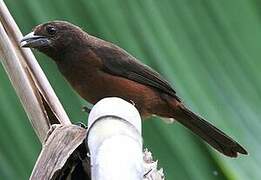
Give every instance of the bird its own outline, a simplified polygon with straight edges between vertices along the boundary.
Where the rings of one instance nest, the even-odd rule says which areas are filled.
[[[144,64],[126,51],[118,46],[112,43],[91,35],[86,32],[79,27],[68,22],[55,20],[47,22],[36,26],[33,31],[22,38],[20,43],[22,48],[32,48],[41,52],[50,57],[56,64],[58,69],[76,92],[85,100],[93,104],[106,97],[119,97],[134,104],[144,120],[148,117],[154,115],[164,118],[174,119],[190,130],[219,152],[229,157],[236,157],[240,154],[248,154],[244,147],[203,118],[192,111],[187,107],[167,80],[157,72],[150,67]]]

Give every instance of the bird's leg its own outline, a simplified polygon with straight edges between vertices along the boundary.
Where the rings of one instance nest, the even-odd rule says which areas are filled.
[[[82,111],[88,113],[89,114],[91,110],[92,109],[87,106],[83,106],[82,109]]]
[[[82,111],[88,113],[89,114],[91,110],[91,108],[87,106],[83,106],[82,109]],[[83,128],[87,129],[87,127],[84,123],[80,122],[76,122],[75,125],[77,125]]]
[[[85,129],[87,129],[87,125],[86,125],[82,122],[78,121],[80,122],[76,122],[75,125],[79,126]]]

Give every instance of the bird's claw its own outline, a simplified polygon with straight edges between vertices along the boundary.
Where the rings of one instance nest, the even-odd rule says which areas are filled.
[[[75,125],[79,126],[85,129],[87,129],[87,125],[83,124],[85,123],[80,122],[76,122]]]
[[[91,110],[92,109],[86,106],[83,106],[82,109],[83,112],[90,113]]]

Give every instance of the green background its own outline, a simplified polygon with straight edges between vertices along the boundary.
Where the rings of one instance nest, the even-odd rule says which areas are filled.
[[[177,123],[170,126],[155,118],[144,123],[143,130],[145,146],[151,150],[156,159],[159,159],[159,166],[163,167],[167,180],[210,180],[223,179],[246,180],[259,180],[261,176],[261,136],[260,132],[261,128],[260,118],[261,84],[260,72],[261,64],[261,52],[260,48],[261,36],[261,0],[131,0],[74,0],[5,0],[7,5],[19,26],[24,34],[29,33],[35,25],[51,20],[66,20],[78,25],[91,34],[115,43],[158,71],[174,86],[187,105],[233,137],[246,147],[250,155],[232,159],[223,156],[215,151]],[[36,136],[33,131],[16,95],[2,67],[0,68],[0,179],[28,179],[41,147]],[[35,52],[36,56],[70,117],[74,122],[79,121],[87,122],[87,115],[82,112],[80,107],[87,103],[74,93],[59,73],[54,63],[45,55]]]

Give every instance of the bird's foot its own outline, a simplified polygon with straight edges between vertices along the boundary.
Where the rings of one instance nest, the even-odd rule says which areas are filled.
[[[132,100],[130,100],[131,104],[134,106],[136,106],[135,102]]]
[[[82,109],[83,112],[90,113],[91,109],[91,108],[87,106],[83,106]]]
[[[80,122],[76,122],[75,125],[79,126],[85,129],[87,129],[87,125],[83,124],[85,123]]]

